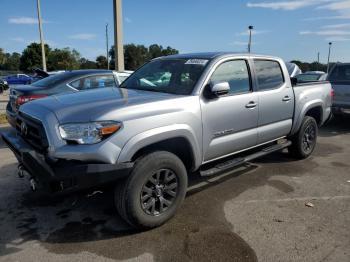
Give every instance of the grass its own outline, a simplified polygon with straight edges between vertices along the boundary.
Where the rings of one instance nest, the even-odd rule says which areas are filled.
[[[7,124],[8,123],[6,117],[6,115],[4,114],[0,114],[0,124]]]

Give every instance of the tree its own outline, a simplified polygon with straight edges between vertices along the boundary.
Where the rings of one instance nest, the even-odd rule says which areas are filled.
[[[101,55],[97,57],[96,60],[96,64],[98,69],[107,69],[107,58],[104,56]]]
[[[153,44],[154,45],[150,45],[148,49],[149,51],[149,55],[150,59],[153,59],[158,57],[163,56],[163,47],[161,45]]]
[[[125,68],[131,70],[135,70],[142,65],[148,61],[149,61],[149,56],[148,49],[143,45],[128,44],[124,46],[124,50]]]
[[[97,67],[96,63],[93,61],[89,60],[85,58],[81,58],[79,62],[80,62],[80,69],[96,69]]]
[[[15,52],[11,54],[7,53],[6,56],[6,61],[3,66],[4,71],[5,70],[12,71],[19,71],[19,67],[20,63],[21,54]]]
[[[36,68],[42,68],[42,64],[41,47],[39,43],[32,43],[26,47],[22,53],[22,55],[20,59],[20,66],[19,66],[22,71],[27,71],[27,72],[31,71]],[[45,52],[47,58],[51,50],[49,46],[45,43]]]
[[[175,49],[170,47],[169,45],[167,48],[162,50],[162,55],[165,56],[177,54],[179,53],[179,51]]]
[[[169,46],[165,49],[160,45],[154,44],[149,46],[148,48],[143,45],[128,44],[124,46],[124,50],[125,68],[129,70],[135,70],[142,65],[152,59],[162,56],[170,55],[179,53],[178,50],[174,49]],[[111,58],[110,67],[114,70],[114,46],[112,46],[109,52]]]
[[[80,60],[81,56],[80,56],[79,52],[74,49],[72,51],[71,49],[67,47],[68,48],[59,49],[55,49],[50,52],[48,56],[48,69],[51,70],[75,70],[80,68]]]
[[[0,50],[0,68],[1,70],[4,65],[6,61],[6,55],[3,49],[1,47]]]

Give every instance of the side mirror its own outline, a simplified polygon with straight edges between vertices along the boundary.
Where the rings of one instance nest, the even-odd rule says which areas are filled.
[[[230,90],[230,86],[228,82],[220,82],[222,83],[211,84],[211,93],[216,96],[220,96],[228,94]]]
[[[295,85],[296,87],[298,83],[298,79],[296,77],[292,77],[291,79],[291,83],[294,88]]]

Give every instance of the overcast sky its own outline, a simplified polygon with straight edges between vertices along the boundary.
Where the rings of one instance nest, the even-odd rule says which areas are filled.
[[[236,0],[123,0],[124,26],[124,42],[149,45],[155,43],[176,48],[182,53],[208,51],[246,51],[248,38],[247,31],[248,25],[254,25],[253,46],[253,52],[280,56],[286,60],[297,59],[307,61],[315,61],[319,51],[321,55],[321,63],[326,61],[329,41],[333,41],[333,48],[332,61],[350,62],[350,0],[298,0],[290,1],[254,0],[248,1]],[[53,48],[71,47],[76,49],[85,57],[92,59],[101,54],[105,54],[105,24],[109,23],[110,43],[113,43],[113,20],[112,0],[62,0],[58,1],[48,0],[41,0],[44,34],[45,41]],[[38,41],[39,37],[36,15],[36,0],[1,0],[0,17],[0,47],[4,48],[6,52],[21,52],[27,44],[33,41]]]

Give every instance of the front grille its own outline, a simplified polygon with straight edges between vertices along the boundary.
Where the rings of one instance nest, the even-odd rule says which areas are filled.
[[[16,122],[16,128],[19,133],[23,139],[38,151],[40,152],[44,152],[46,151],[48,147],[48,143],[44,127],[40,121],[29,116],[21,112],[19,112]]]

